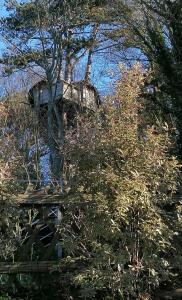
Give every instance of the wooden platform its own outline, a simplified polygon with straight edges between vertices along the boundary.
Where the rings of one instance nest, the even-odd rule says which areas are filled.
[[[17,196],[16,201],[16,203],[21,206],[51,206],[63,204],[66,200],[68,198],[58,194],[54,195],[52,194],[50,195],[46,194],[42,194],[37,192],[37,193],[22,194]]]
[[[18,274],[25,273],[36,273],[55,272],[60,272],[60,266],[58,261],[32,261],[30,262],[26,261],[24,262],[19,262],[13,263],[9,262],[0,262],[0,274],[13,274],[20,273]]]
[[[19,195],[14,199],[16,204],[23,208],[24,206],[25,208],[32,207],[54,206],[58,206],[65,205],[63,206],[69,205],[69,206],[74,204],[75,205],[84,206],[89,204],[93,204],[93,201],[89,201],[83,200],[85,201],[80,201],[77,194],[77,198],[72,194],[68,194],[64,195],[60,194],[48,194],[42,193],[39,191],[34,192],[36,193],[21,194]]]

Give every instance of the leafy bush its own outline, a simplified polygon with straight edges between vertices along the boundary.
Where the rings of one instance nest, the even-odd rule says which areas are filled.
[[[68,173],[71,184],[69,194],[69,206],[65,214],[62,232],[64,250],[75,262],[80,258],[82,265],[75,270],[74,283],[82,288],[82,298],[90,298],[99,297],[105,299],[123,299],[127,296],[136,299],[149,299],[152,289],[170,278],[171,257],[176,254],[173,245],[173,238],[176,233],[176,216],[168,213],[165,208],[173,202],[172,197],[176,189],[178,178],[178,164],[176,158],[170,156],[169,151],[173,145],[171,140],[168,126],[159,124],[147,124],[141,91],[144,81],[144,77],[140,65],[136,64],[131,70],[125,70],[117,87],[117,91],[114,97],[107,99],[96,116],[88,116],[78,120],[78,132],[70,131],[67,135],[67,155],[69,163]]]

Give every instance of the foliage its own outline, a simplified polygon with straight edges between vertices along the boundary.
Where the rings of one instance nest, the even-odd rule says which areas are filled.
[[[122,67],[122,79],[118,82],[117,91],[113,97],[106,99],[98,114],[82,114],[77,121],[77,129],[68,130],[66,136],[65,154],[67,165],[65,163],[65,192],[68,198],[68,204],[60,205],[64,216],[62,226],[58,228],[61,233],[64,257],[61,262],[63,274],[42,275],[41,277],[20,275],[9,277],[8,282],[2,285],[5,296],[8,291],[9,296],[22,298],[29,297],[51,299],[52,294],[59,299],[60,295],[64,294],[64,299],[72,299],[83,298],[120,299],[128,297],[150,299],[153,289],[161,283],[170,282],[174,283],[172,266],[179,263],[179,258],[181,251],[178,241],[181,224],[181,219],[175,217],[180,214],[181,206],[171,208],[173,201],[172,197],[178,182],[178,165],[175,157],[171,157],[170,152],[173,145],[170,135],[170,127],[153,121],[146,115],[145,102],[141,95],[146,75],[138,64],[133,69],[127,70]],[[21,233],[16,231],[19,216],[12,201],[15,194],[25,190],[26,186],[18,183],[18,179],[28,177],[37,179],[36,157],[31,158],[27,155],[39,136],[35,137],[37,123],[27,105],[21,103],[23,98],[16,99],[16,107],[13,101],[1,103],[1,148],[3,154],[1,159],[3,175],[2,186],[5,200],[1,206],[4,210],[2,220],[7,219],[10,225],[2,237],[3,242],[1,250],[6,258],[13,254],[19,245],[19,240]],[[24,145],[19,142],[25,137]],[[19,168],[20,158],[23,168]],[[29,134],[24,135],[28,127]],[[46,280],[47,285],[43,288]],[[13,291],[9,290],[12,285]]]
[[[181,88],[182,68],[181,70],[182,61],[181,50],[182,46],[181,42],[182,10],[182,5],[181,1],[151,0],[147,1],[143,0],[139,0],[125,1],[121,0],[117,1],[113,0],[112,20],[117,20],[120,25],[113,34],[114,39],[117,40],[123,38],[122,49],[139,49],[141,58],[147,58],[149,67],[152,69],[154,75],[152,80],[150,83],[154,89],[154,93],[150,95],[149,100],[155,102],[155,111],[163,111],[163,117],[166,118],[166,114],[173,117],[178,130],[179,154],[181,156],[182,127],[181,125],[182,105],[181,98],[182,100]]]
[[[127,295],[135,299],[140,298],[145,294],[149,295],[152,289],[170,278],[171,254],[175,255],[175,250],[173,246],[173,238],[176,233],[175,216],[169,216],[165,208],[172,203],[172,196],[176,189],[178,174],[178,165],[175,157],[170,156],[169,151],[172,145],[167,125],[156,124],[150,125],[143,121],[143,101],[140,97],[140,92],[144,82],[144,75],[139,65],[135,65],[133,69],[123,71],[123,75],[117,87],[116,95],[112,98],[107,100],[98,115],[81,119],[77,134],[72,130],[67,137],[67,153],[70,165],[70,177],[72,177],[72,184],[70,192],[69,206],[64,218],[62,233],[65,252],[74,259],[79,257],[83,262],[82,267],[75,272],[75,284],[82,287],[82,298],[105,297],[125,299]]]
[[[35,64],[44,70],[49,87],[50,99],[48,106],[47,123],[49,148],[55,156],[57,166],[64,160],[65,192],[69,203],[60,205],[64,216],[60,230],[64,256],[61,264],[67,267],[61,276],[31,276],[13,276],[8,280],[7,288],[13,287],[9,295],[25,298],[44,298],[51,299],[51,293],[55,293],[54,298],[62,296],[66,299],[71,297],[111,299],[151,299],[154,289],[160,285],[177,286],[181,252],[180,242],[181,234],[181,204],[173,199],[178,183],[178,164],[176,158],[170,154],[175,152],[172,138],[175,134],[171,124],[163,123],[150,117],[157,115],[149,110],[163,111],[163,119],[168,120],[172,117],[178,131],[178,137],[182,136],[181,83],[181,1],[134,0],[130,1],[114,0],[108,6],[108,1],[65,1],[32,0],[24,2],[7,1],[10,16],[1,19],[1,33],[9,46],[1,62],[6,64],[6,73]],[[40,139],[39,126],[36,116],[27,104],[23,105],[24,95],[13,95],[12,100],[0,104],[0,226],[1,258],[12,258],[21,240],[21,229],[19,225],[19,215],[13,198],[20,192],[24,192],[26,187],[22,180],[35,180],[37,189],[41,178],[39,167],[40,150],[39,143]],[[80,116],[77,121],[77,129],[70,129],[65,135],[63,113],[58,112],[51,86],[53,82],[58,81],[64,66],[72,60],[77,62],[85,50],[91,56],[98,45],[95,39],[100,22],[104,24],[102,29],[110,28],[105,35],[100,34],[98,38],[111,47],[111,41],[122,43],[122,49],[139,48],[148,60],[152,76],[146,75],[138,64],[130,70],[121,69],[123,78],[118,82],[116,94],[112,98],[107,98],[96,116],[90,113]],[[153,92],[144,93],[144,85],[148,83]],[[90,76],[91,57],[87,65]],[[41,137],[47,137],[41,127]],[[84,30],[89,28],[90,33],[86,35]],[[57,126],[52,125],[55,117]],[[33,147],[35,152],[30,156]],[[57,179],[61,173],[59,168]]]
[[[12,256],[20,241],[19,230],[20,229],[18,225],[19,221],[20,209],[17,209],[17,204],[15,199],[18,194],[24,192],[29,184],[34,179],[36,187],[36,180],[38,185],[40,178],[39,162],[40,152],[40,148],[38,142],[39,137],[36,125],[36,119],[30,108],[26,103],[25,96],[20,94],[16,94],[0,103],[0,112],[1,116],[0,123],[0,191],[1,229],[1,242],[0,257],[6,258]],[[30,155],[30,150],[33,153]],[[34,145],[34,152],[32,148]]]
[[[41,177],[40,174],[39,160],[42,153],[42,147],[41,138],[44,137],[43,131],[40,139],[40,127],[37,122],[37,118],[34,112],[28,103],[24,94],[17,93],[9,96],[0,103],[0,182],[0,246],[0,261],[13,261],[15,258],[18,259],[17,255],[20,251],[24,236],[22,235],[24,220],[28,219],[27,212],[21,210],[18,204],[17,198],[18,194],[26,192],[31,185],[32,188],[32,181],[35,188],[40,186]],[[0,296],[4,299],[25,299],[25,292],[28,296],[28,288],[26,289],[23,285],[24,278],[21,276],[12,276],[0,275]],[[33,291],[36,285],[32,279]],[[30,278],[28,284],[30,287]],[[24,293],[22,297],[20,296]]]
[[[0,107],[1,119],[1,135],[0,144],[1,148],[0,163],[0,208],[1,212],[0,225],[0,236],[1,244],[0,257],[2,257],[12,253],[15,249],[15,242],[14,238],[13,229],[15,228],[16,216],[14,215],[15,209],[12,204],[13,204],[12,197],[16,192],[15,191],[16,185],[13,178],[11,173],[12,169],[17,167],[17,159],[12,160],[8,159],[8,137],[7,135],[6,141],[2,138],[8,133],[5,133],[5,128],[3,124],[7,117],[7,113],[6,109],[2,103]]]

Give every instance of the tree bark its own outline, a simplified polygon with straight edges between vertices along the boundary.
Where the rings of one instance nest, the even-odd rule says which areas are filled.
[[[92,60],[93,51],[94,49],[96,36],[99,28],[99,26],[100,25],[96,24],[93,29],[93,42],[90,48],[89,47],[88,58],[86,68],[85,76],[85,80],[83,80],[87,83],[90,83],[91,68],[93,59]]]

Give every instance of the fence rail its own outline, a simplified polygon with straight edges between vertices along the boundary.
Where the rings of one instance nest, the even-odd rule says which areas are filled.
[[[36,273],[55,272],[59,272],[61,271],[60,266],[58,261],[32,261],[30,262],[27,261],[23,262],[18,262],[14,263],[10,262],[0,262],[0,274],[15,274],[20,273],[18,274],[25,273]]]

